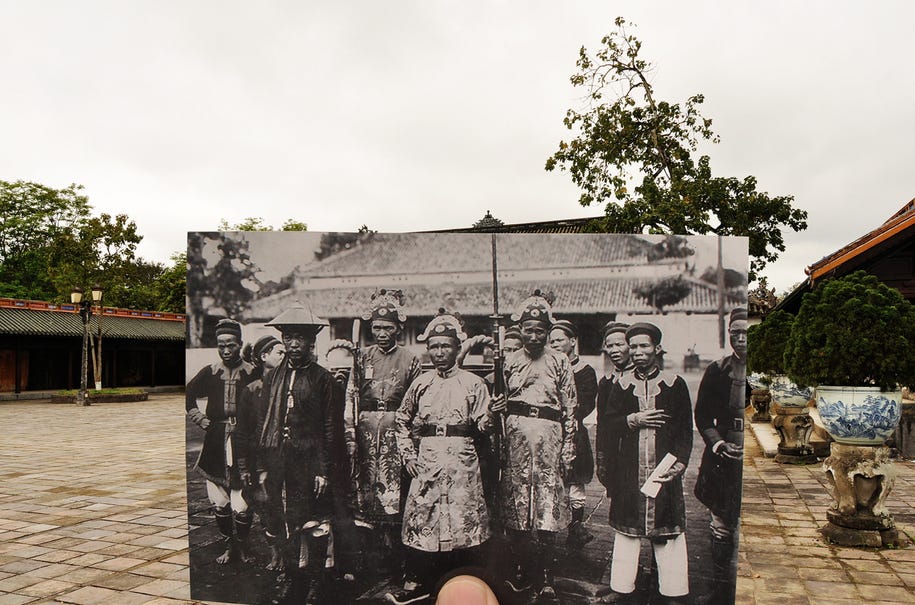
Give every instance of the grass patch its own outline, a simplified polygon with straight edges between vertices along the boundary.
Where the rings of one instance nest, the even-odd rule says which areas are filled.
[[[145,393],[144,389],[136,388],[105,388],[100,390],[92,389],[87,389],[87,393],[89,396],[96,395],[139,395]],[[76,396],[79,392],[78,388],[73,390],[66,390],[58,391],[56,395],[67,396]]]

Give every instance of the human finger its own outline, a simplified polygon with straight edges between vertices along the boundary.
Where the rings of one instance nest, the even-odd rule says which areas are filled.
[[[498,600],[489,586],[484,582],[475,576],[463,575],[451,579],[440,589],[435,605],[498,605]]]

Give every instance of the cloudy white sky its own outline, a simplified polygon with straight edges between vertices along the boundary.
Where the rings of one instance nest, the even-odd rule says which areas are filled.
[[[779,291],[804,278],[803,268],[873,228],[915,196],[912,173],[915,162],[915,72],[912,68],[911,31],[915,9],[912,2],[590,1],[351,1],[344,2],[0,1],[0,74],[0,180],[33,180],[57,187],[80,182],[98,211],[129,213],[145,237],[140,253],[160,262],[184,247],[186,230],[214,230],[221,218],[234,222],[256,215],[277,226],[290,217],[306,222],[311,230],[354,230],[364,223],[380,232],[468,227],[488,210],[508,223],[599,215],[601,207],[582,208],[567,173],[543,171],[544,161],[568,133],[561,123],[566,109],[580,104],[579,93],[568,83],[580,45],[595,48],[618,14],[637,24],[645,57],[655,62],[656,95],[674,102],[701,91],[722,143],[710,149],[713,171],[724,176],[756,175],[760,188],[774,195],[792,195],[810,213],[809,230],[787,236],[788,252],[765,272]]]

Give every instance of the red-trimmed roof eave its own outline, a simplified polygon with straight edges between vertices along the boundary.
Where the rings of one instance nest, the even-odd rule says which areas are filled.
[[[813,282],[878,245],[891,239],[915,225],[914,199],[879,227],[862,236],[835,252],[812,264],[806,268],[805,272]]]

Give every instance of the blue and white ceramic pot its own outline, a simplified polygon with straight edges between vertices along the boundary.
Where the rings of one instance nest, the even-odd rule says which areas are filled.
[[[820,386],[816,388],[818,412],[828,433],[839,443],[854,445],[881,445],[888,439],[899,423],[901,412],[901,390],[883,392],[877,387]]]
[[[751,389],[768,389],[768,379],[766,375],[759,373],[755,372],[753,373],[747,374],[746,379],[748,384],[750,385]]]
[[[774,375],[769,388],[773,401],[783,407],[807,407],[808,403],[813,396],[813,389],[809,387],[801,388],[791,381],[784,375]]]

